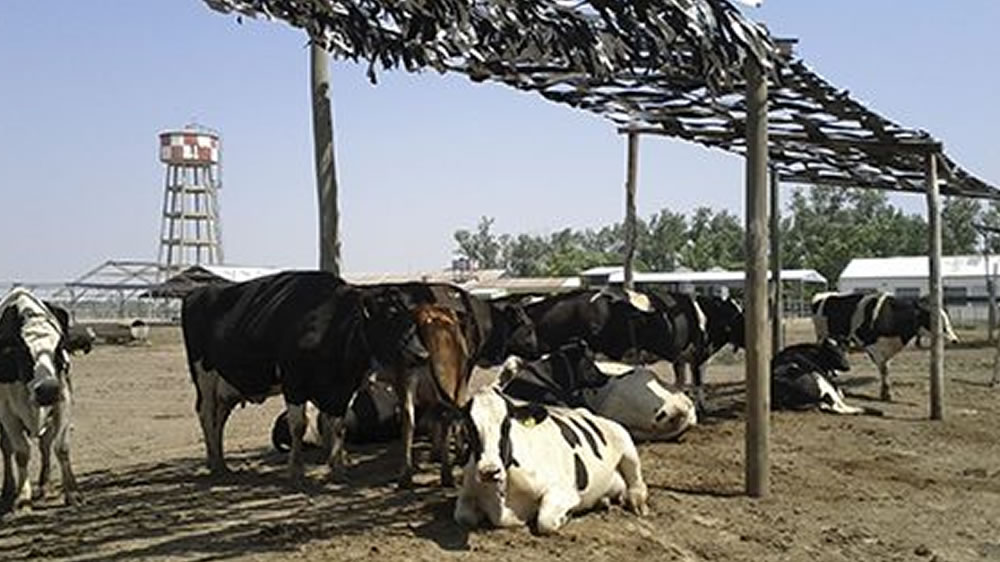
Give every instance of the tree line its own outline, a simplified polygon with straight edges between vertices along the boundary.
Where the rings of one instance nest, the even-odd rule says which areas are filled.
[[[782,267],[815,269],[833,283],[852,258],[912,255],[926,255],[928,246],[927,223],[922,215],[905,213],[890,203],[885,192],[820,186],[794,191],[780,222]],[[457,257],[473,261],[480,268],[503,268],[516,276],[569,276],[594,266],[622,263],[624,252],[624,227],[620,222],[594,229],[561,229],[545,235],[494,233],[494,219],[483,216],[474,229],[460,229],[454,233]],[[706,270],[715,267],[738,270],[744,267],[744,227],[741,219],[728,211],[701,206],[688,215],[665,208],[645,219],[638,217],[634,265],[637,271],[672,271],[677,269]],[[943,255],[971,254],[982,250],[982,238],[974,227],[975,223],[1000,226],[1000,204],[993,202],[983,206],[977,199],[945,198],[942,209]],[[991,252],[1000,251],[1000,236],[992,236],[986,245]]]

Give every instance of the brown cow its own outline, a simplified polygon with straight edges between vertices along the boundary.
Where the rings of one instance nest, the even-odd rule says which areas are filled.
[[[429,373],[437,391],[436,404],[425,404],[427,398],[419,397],[422,406],[432,406],[432,413],[437,419],[433,420],[433,446],[440,458],[441,466],[441,485],[450,487],[454,485],[449,454],[451,427],[450,410],[463,405],[468,401],[468,389],[473,363],[458,314],[449,307],[431,304],[421,304],[414,309],[414,317],[419,337],[429,354]],[[397,394],[403,397],[403,408],[415,411],[414,399],[417,393],[405,391],[408,384],[415,384],[416,377],[408,373],[396,377]],[[404,424],[403,439],[406,459],[412,458],[413,429]]]

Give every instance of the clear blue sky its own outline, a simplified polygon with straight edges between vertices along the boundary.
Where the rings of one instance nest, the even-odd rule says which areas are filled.
[[[227,259],[231,264],[311,267],[317,262],[316,213],[308,90],[308,54],[303,33],[279,22],[244,21],[212,12],[196,0],[106,1],[102,2],[6,0],[0,8],[0,281],[67,281],[106,259],[156,259],[164,172],[157,158],[157,132],[196,120],[221,131],[224,141],[223,233]],[[480,215],[494,216],[499,232],[546,233],[559,228],[596,226],[619,220],[623,212],[624,144],[607,121],[500,86],[473,84],[456,75],[382,73],[377,87],[367,83],[362,66],[336,61],[333,70],[336,138],[341,194],[344,266],[347,272],[401,272],[442,267],[450,263],[455,229],[474,226]],[[778,35],[799,37],[798,52],[820,73],[895,121],[931,131],[959,163],[993,184],[1000,184],[1000,78],[997,43],[1000,3],[995,0],[928,1],[858,0],[766,0],[762,9],[744,9]],[[686,212],[702,204],[743,213],[742,159],[673,140],[648,138],[642,145],[638,205],[642,217],[665,207]],[[910,212],[924,209],[921,196],[897,197]]]

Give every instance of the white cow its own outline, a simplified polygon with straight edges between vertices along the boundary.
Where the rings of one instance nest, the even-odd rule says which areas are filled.
[[[505,527],[520,526],[537,519],[537,530],[543,534],[554,533],[567,521],[569,514],[589,509],[600,503],[622,501],[629,509],[641,515],[646,513],[647,488],[642,477],[639,457],[633,442],[625,428],[615,422],[593,414],[582,408],[572,409],[515,401],[503,394],[497,385],[490,385],[475,393],[463,412],[470,457],[464,468],[462,486],[453,516],[459,524],[470,527],[477,526],[484,516],[495,526]]]
[[[697,423],[695,403],[684,393],[671,391],[663,385],[651,369],[611,362],[594,362],[588,349],[584,344],[574,343],[562,347],[536,361],[528,362],[515,357],[508,358],[501,371],[500,376],[505,394],[518,399],[560,406],[584,407],[596,414],[613,420],[625,426],[635,440],[667,440],[675,438]]]
[[[31,438],[38,438],[41,460],[38,495],[44,497],[50,474],[51,455],[53,447],[61,469],[64,498],[67,504],[79,504],[80,495],[71,466],[69,442],[71,403],[71,387],[69,379],[69,357],[65,349],[64,337],[68,330],[68,316],[63,310],[48,306],[24,288],[15,288],[0,301],[0,427],[5,435],[1,446],[5,470],[2,496],[5,504],[12,501],[14,511],[31,506],[32,495],[28,474]],[[16,464],[16,471],[10,460],[12,453]]]

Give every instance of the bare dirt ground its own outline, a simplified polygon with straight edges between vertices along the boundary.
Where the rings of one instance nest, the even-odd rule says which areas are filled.
[[[558,559],[581,560],[1000,560],[1000,391],[987,387],[993,357],[990,349],[949,349],[946,353],[946,422],[927,422],[928,351],[909,347],[892,364],[895,403],[877,402],[876,370],[864,355],[851,355],[854,370],[847,376],[849,401],[883,409],[885,417],[836,417],[813,412],[776,412],[772,418],[772,496],[758,501],[743,496],[743,399],[741,358],[722,358],[709,367],[711,416],[677,443],[641,444],[644,475],[650,488],[650,516],[640,519],[618,508],[575,517],[557,537],[538,537],[526,529],[465,531],[451,521],[455,491],[436,487],[435,468],[425,461],[416,489],[402,492],[390,484],[396,470],[396,446],[354,449],[348,484],[327,483],[323,466],[313,466],[305,489],[292,489],[283,482],[283,457],[269,449],[270,423],[282,406],[279,399],[237,410],[226,431],[227,459],[236,473],[226,480],[210,479],[202,466],[204,454],[193,406],[194,394],[176,331],[163,331],[149,347],[100,347],[74,361],[75,410],[73,458],[88,503],[81,508],[65,508],[55,496],[30,512],[0,520],[0,559],[36,558],[94,560],[177,559],[333,559],[430,560],[466,558],[528,561]],[[799,326],[789,339],[804,339],[811,334]]]

